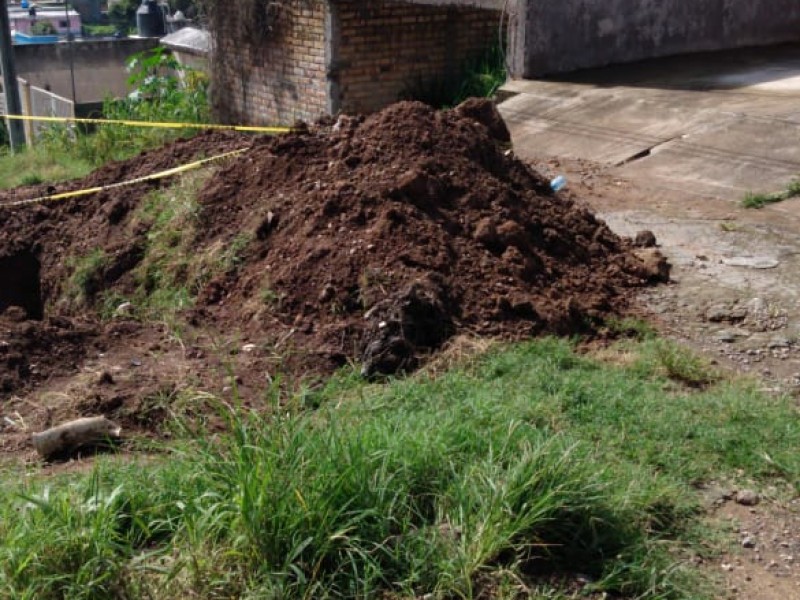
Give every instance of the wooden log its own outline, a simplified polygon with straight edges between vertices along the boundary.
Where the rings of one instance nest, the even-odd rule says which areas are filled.
[[[32,435],[33,444],[37,452],[46,459],[56,456],[67,455],[81,447],[94,445],[117,440],[121,437],[121,427],[105,417],[100,416],[83,418],[67,422],[47,430]]]

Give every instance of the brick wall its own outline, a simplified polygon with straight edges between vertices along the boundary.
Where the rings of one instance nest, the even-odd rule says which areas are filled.
[[[290,124],[299,119],[311,122],[329,111],[326,71],[325,27],[327,10],[325,0],[294,0],[282,4],[283,8],[277,13],[274,30],[266,33],[258,43],[248,41],[242,30],[242,23],[232,15],[214,25],[213,32],[214,47],[212,99],[218,119],[245,124]]]
[[[489,46],[497,43],[499,11],[472,8],[421,5],[388,0],[288,0],[283,3],[274,30],[254,41],[244,34],[242,18],[234,7],[212,26],[214,44],[212,100],[218,118],[230,122],[263,124],[282,123],[289,124],[299,119],[311,122],[323,115],[341,111],[350,113],[374,111],[417,89],[423,89],[433,80],[444,83],[457,79],[466,62],[483,54]]]
[[[465,62],[479,57],[492,45],[498,42],[500,12],[452,6],[434,6],[386,1],[341,0],[334,4],[334,21],[338,26],[338,37],[334,59],[334,106],[347,113],[372,111],[391,103],[413,91],[430,91],[458,80]]]

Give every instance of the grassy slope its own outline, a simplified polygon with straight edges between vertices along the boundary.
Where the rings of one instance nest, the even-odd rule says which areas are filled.
[[[692,486],[713,479],[750,479],[798,486],[800,423],[789,399],[762,396],[746,382],[721,382],[702,392],[688,390],[663,375],[697,374],[698,363],[656,340],[629,347],[617,366],[578,357],[565,342],[544,339],[501,350],[435,377],[424,374],[383,385],[367,385],[347,373],[330,381],[324,391],[300,391],[267,415],[251,415],[220,405],[232,428],[228,436],[190,436],[183,447],[147,467],[105,459],[91,476],[74,476],[48,482],[5,480],[0,498],[0,598],[196,597],[209,598],[415,597],[430,592],[436,597],[476,597],[481,591],[509,599],[524,593],[557,598],[559,588],[542,584],[536,573],[582,573],[598,588],[633,598],[701,598],[713,595],[680,560],[695,545],[699,505]]]
[[[93,166],[89,162],[70,153],[56,153],[43,146],[38,146],[15,154],[0,154],[0,188],[8,189],[22,185],[27,185],[43,183],[52,183],[81,177],[89,173]]]

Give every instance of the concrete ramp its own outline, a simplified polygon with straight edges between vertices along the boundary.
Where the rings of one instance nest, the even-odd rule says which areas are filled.
[[[655,60],[628,66],[588,71],[560,81],[512,81],[502,89],[511,96],[499,106],[513,136],[517,155],[538,160],[554,157],[589,160],[602,164],[620,176],[667,192],[738,199],[747,191],[774,191],[800,176],[800,46],[785,46],[778,48],[719,53]]]

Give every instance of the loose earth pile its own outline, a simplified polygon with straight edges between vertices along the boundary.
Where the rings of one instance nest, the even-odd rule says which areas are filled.
[[[399,103],[367,118],[342,117],[275,138],[255,138],[225,133],[204,134],[99,170],[85,180],[62,185],[57,191],[111,183],[235,148],[249,147],[248,152],[218,169],[199,191],[198,227],[189,253],[201,257],[209,248],[237,244],[237,256],[221,272],[211,273],[184,316],[189,324],[224,335],[238,335],[252,342],[291,348],[290,370],[326,372],[351,360],[359,363],[365,376],[409,370],[457,333],[518,338],[546,333],[565,335],[596,333],[607,317],[626,312],[634,288],[668,278],[668,266],[655,251],[644,254],[571,199],[551,193],[545,180],[513,156],[504,124],[491,103],[474,99],[450,111],[437,111],[418,103]],[[97,304],[111,293],[123,299],[133,287],[132,273],[147,252],[148,225],[132,225],[137,207],[158,184],[150,182],[77,199],[18,208],[0,208],[0,394],[8,394],[31,380],[77,368],[82,352],[125,342],[106,336],[110,326],[97,319]],[[76,274],[71,257],[86,255],[99,247],[108,258],[91,278],[90,293],[81,309],[63,302],[64,282]],[[35,196],[48,191],[41,186],[0,193],[0,203]]]

